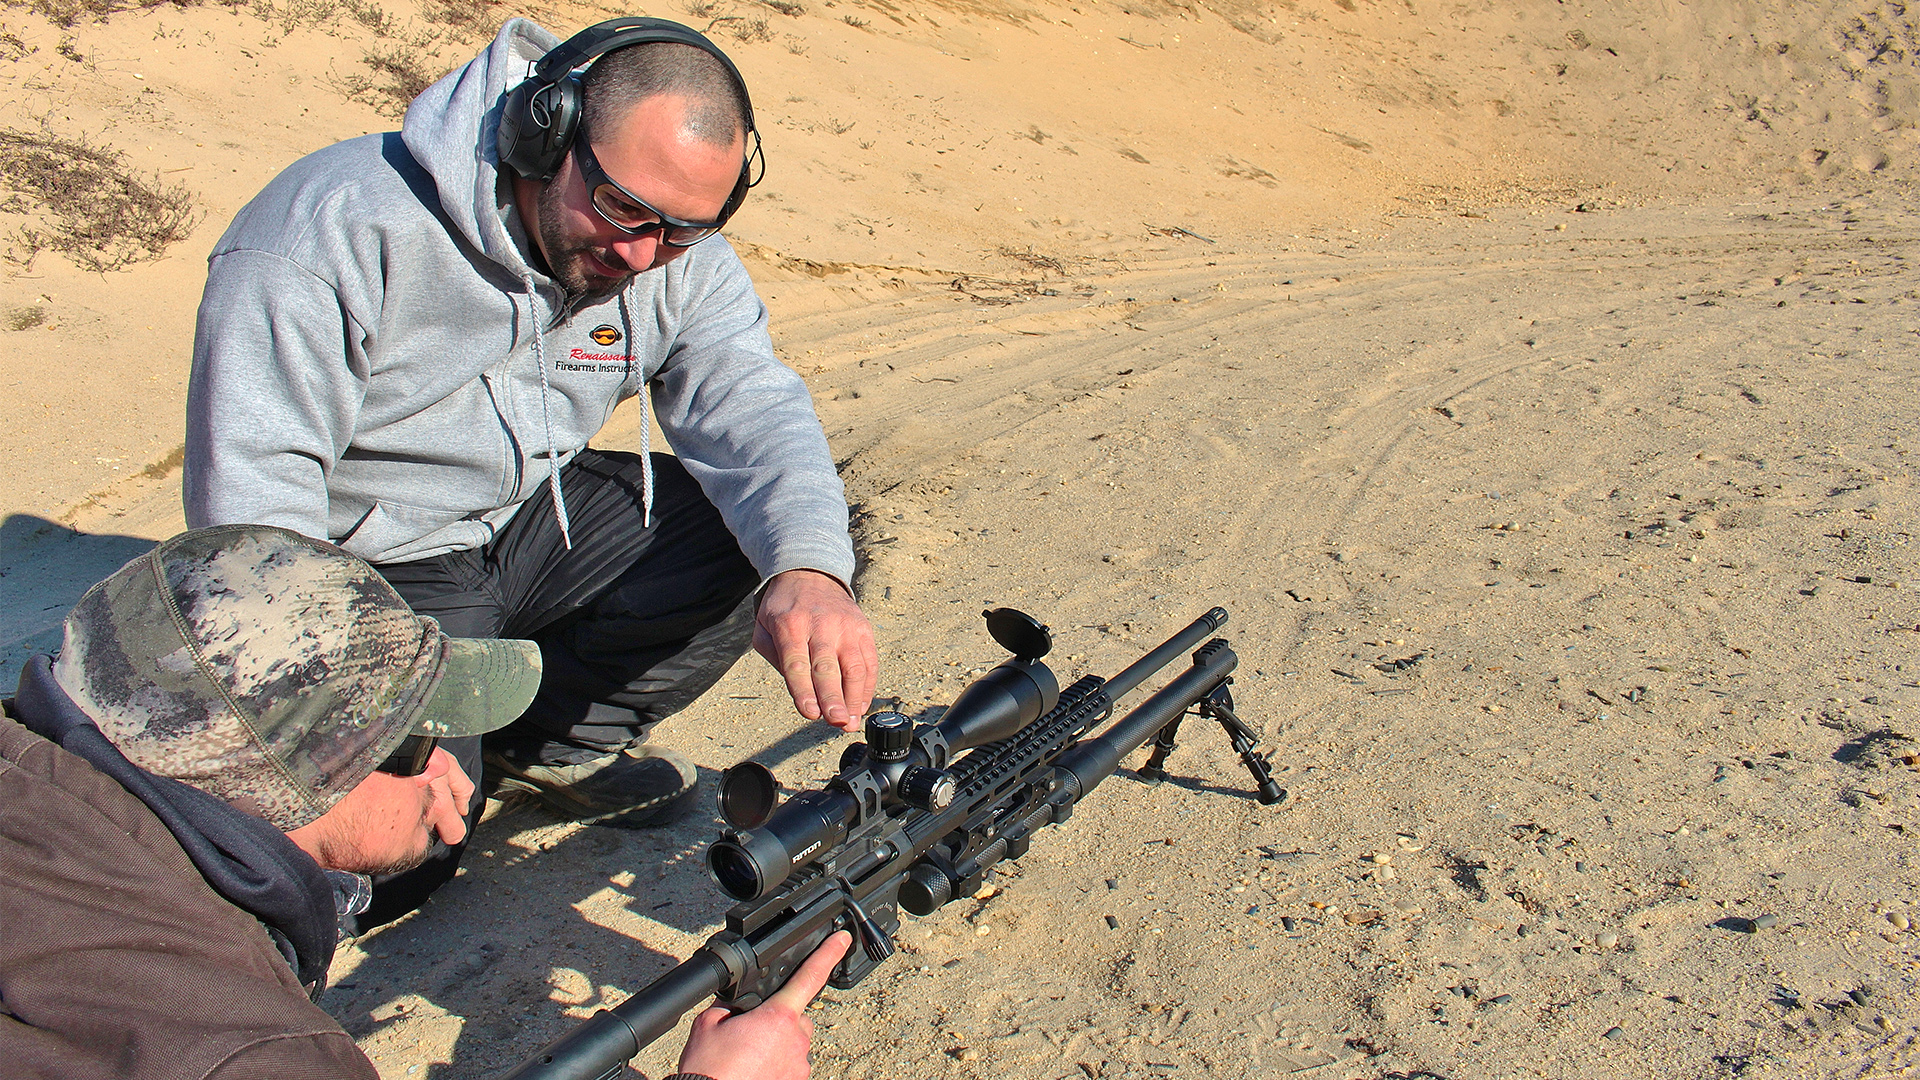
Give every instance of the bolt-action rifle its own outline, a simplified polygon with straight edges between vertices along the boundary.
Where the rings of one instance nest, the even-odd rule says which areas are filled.
[[[778,789],[770,770],[751,761],[728,769],[721,784],[720,807],[729,826],[707,852],[712,877],[737,903],[720,929],[691,957],[615,1008],[600,1011],[507,1075],[506,1080],[606,1080],[710,995],[732,1008],[752,1008],[778,989],[828,935],[847,929],[857,942],[835,969],[829,984],[850,989],[893,953],[902,910],[925,917],[956,897],[974,893],[994,863],[1023,855],[1039,827],[1067,820],[1079,800],[1114,772],[1125,757],[1152,739],[1154,747],[1139,776],[1158,783],[1182,718],[1190,712],[1219,723],[1254,780],[1260,802],[1271,806],[1284,798],[1250,729],[1236,717],[1229,688],[1238,657],[1217,637],[1194,651],[1189,667],[1096,737],[1086,733],[1111,715],[1115,702],[1227,622],[1227,612],[1218,606],[1110,679],[1086,676],[1063,691],[1042,659],[1053,645],[1047,628],[1021,612],[1001,607],[985,613],[990,635],[1013,655],[964,690],[936,723],[916,726],[900,712],[882,711],[867,717],[863,742],[848,747],[835,780],[775,807]]]

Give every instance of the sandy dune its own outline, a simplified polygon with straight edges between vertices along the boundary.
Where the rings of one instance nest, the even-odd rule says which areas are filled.
[[[776,345],[812,385],[854,501],[887,692],[914,709],[942,704],[997,657],[977,612],[1010,603],[1053,625],[1060,674],[1110,673],[1214,603],[1230,609],[1242,715],[1259,728],[1291,798],[1263,809],[1218,735],[1189,729],[1161,788],[1118,775],[979,897],[912,924],[889,966],[819,1009],[820,1077],[1883,1076],[1915,1066],[1916,770],[1915,335],[1920,333],[1920,219],[1911,208],[1920,40],[1902,5],[1568,4],[1513,9],[1415,4],[839,4],[701,7],[752,77],[775,171],[732,232],[776,313]],[[381,36],[352,10],[160,7],[60,28],[16,8],[8,123],[88,136],[191,188],[209,219],[161,260],[91,275],[46,252],[6,277],[5,310],[44,313],[0,342],[11,401],[1,594],[10,671],[87,583],[178,524],[173,449],[200,261],[228,215],[285,161],[332,138],[386,126],[368,57],[454,64],[507,12],[418,11]],[[485,1076],[687,954],[725,910],[702,868],[711,820],[650,834],[579,828],[511,806],[484,826],[468,871],[417,917],[345,949],[325,1000],[390,1076]],[[752,755],[797,788],[829,777],[840,743],[795,726],[775,680],[749,661],[669,732],[710,771]],[[664,1044],[641,1059],[651,1076],[671,1070]],[[601,441],[637,443],[626,413]]]

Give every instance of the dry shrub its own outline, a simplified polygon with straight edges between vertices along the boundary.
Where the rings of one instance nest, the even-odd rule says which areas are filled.
[[[394,119],[402,118],[415,97],[440,78],[429,65],[426,53],[405,44],[387,48],[378,48],[363,55],[363,62],[374,73],[370,75],[357,73],[331,78],[332,85],[348,99],[370,106],[381,115]]]
[[[373,32],[376,37],[390,37],[398,27],[398,21],[394,16],[387,12],[374,0],[342,0],[342,6],[353,19]]]
[[[727,32],[739,42],[751,44],[771,41],[774,35],[765,19],[748,19],[735,17],[715,21],[728,23]]]
[[[188,236],[202,217],[188,188],[135,174],[119,151],[49,134],[0,130],[0,182],[17,195],[0,209],[26,214],[31,220],[11,237],[24,252],[9,252],[12,261],[27,264],[44,249],[58,252],[86,270],[105,272],[162,256],[167,246]]]
[[[252,7],[253,13],[262,20],[277,25],[282,36],[288,36],[299,28],[324,26],[336,21],[340,6],[333,0],[283,0],[279,5],[272,0],[254,0]]]
[[[101,20],[116,12],[169,6],[178,7],[197,6],[200,0],[25,0],[24,4],[10,1],[9,6],[24,6],[62,28],[68,28],[83,20],[90,21]]]
[[[490,16],[488,0],[430,0],[425,6],[425,13],[429,21],[449,28],[466,36],[481,34],[489,37],[497,28],[497,22]]]
[[[13,60],[21,59],[37,50],[28,44],[4,24],[0,24],[0,59]]]

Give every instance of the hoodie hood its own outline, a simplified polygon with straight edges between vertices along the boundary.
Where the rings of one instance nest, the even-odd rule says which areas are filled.
[[[433,179],[445,220],[470,244],[517,279],[547,283],[547,277],[530,263],[531,241],[515,207],[511,177],[501,174],[495,141],[505,93],[529,77],[536,63],[561,41],[550,32],[523,18],[513,18],[504,23],[491,46],[473,60],[449,73],[418,96],[404,115],[402,138],[408,151]]]

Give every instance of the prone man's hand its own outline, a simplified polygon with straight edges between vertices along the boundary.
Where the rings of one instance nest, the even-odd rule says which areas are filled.
[[[810,570],[791,570],[774,576],[763,590],[756,618],[753,646],[782,676],[799,713],[808,719],[821,719],[846,732],[858,731],[876,685],[877,657],[871,625],[842,584],[830,575]]]
[[[448,845],[459,843],[467,835],[464,817],[470,806],[476,788],[451,753],[437,746],[429,759],[428,767],[415,781],[424,783],[430,800],[426,814],[426,824]]]
[[[806,1080],[810,1071],[808,1056],[812,1023],[804,1012],[851,944],[851,936],[842,930],[829,936],[797,970],[785,985],[753,1010],[734,1014],[723,1008],[710,1008],[694,1019],[677,1071],[702,1075],[718,1080]]]

